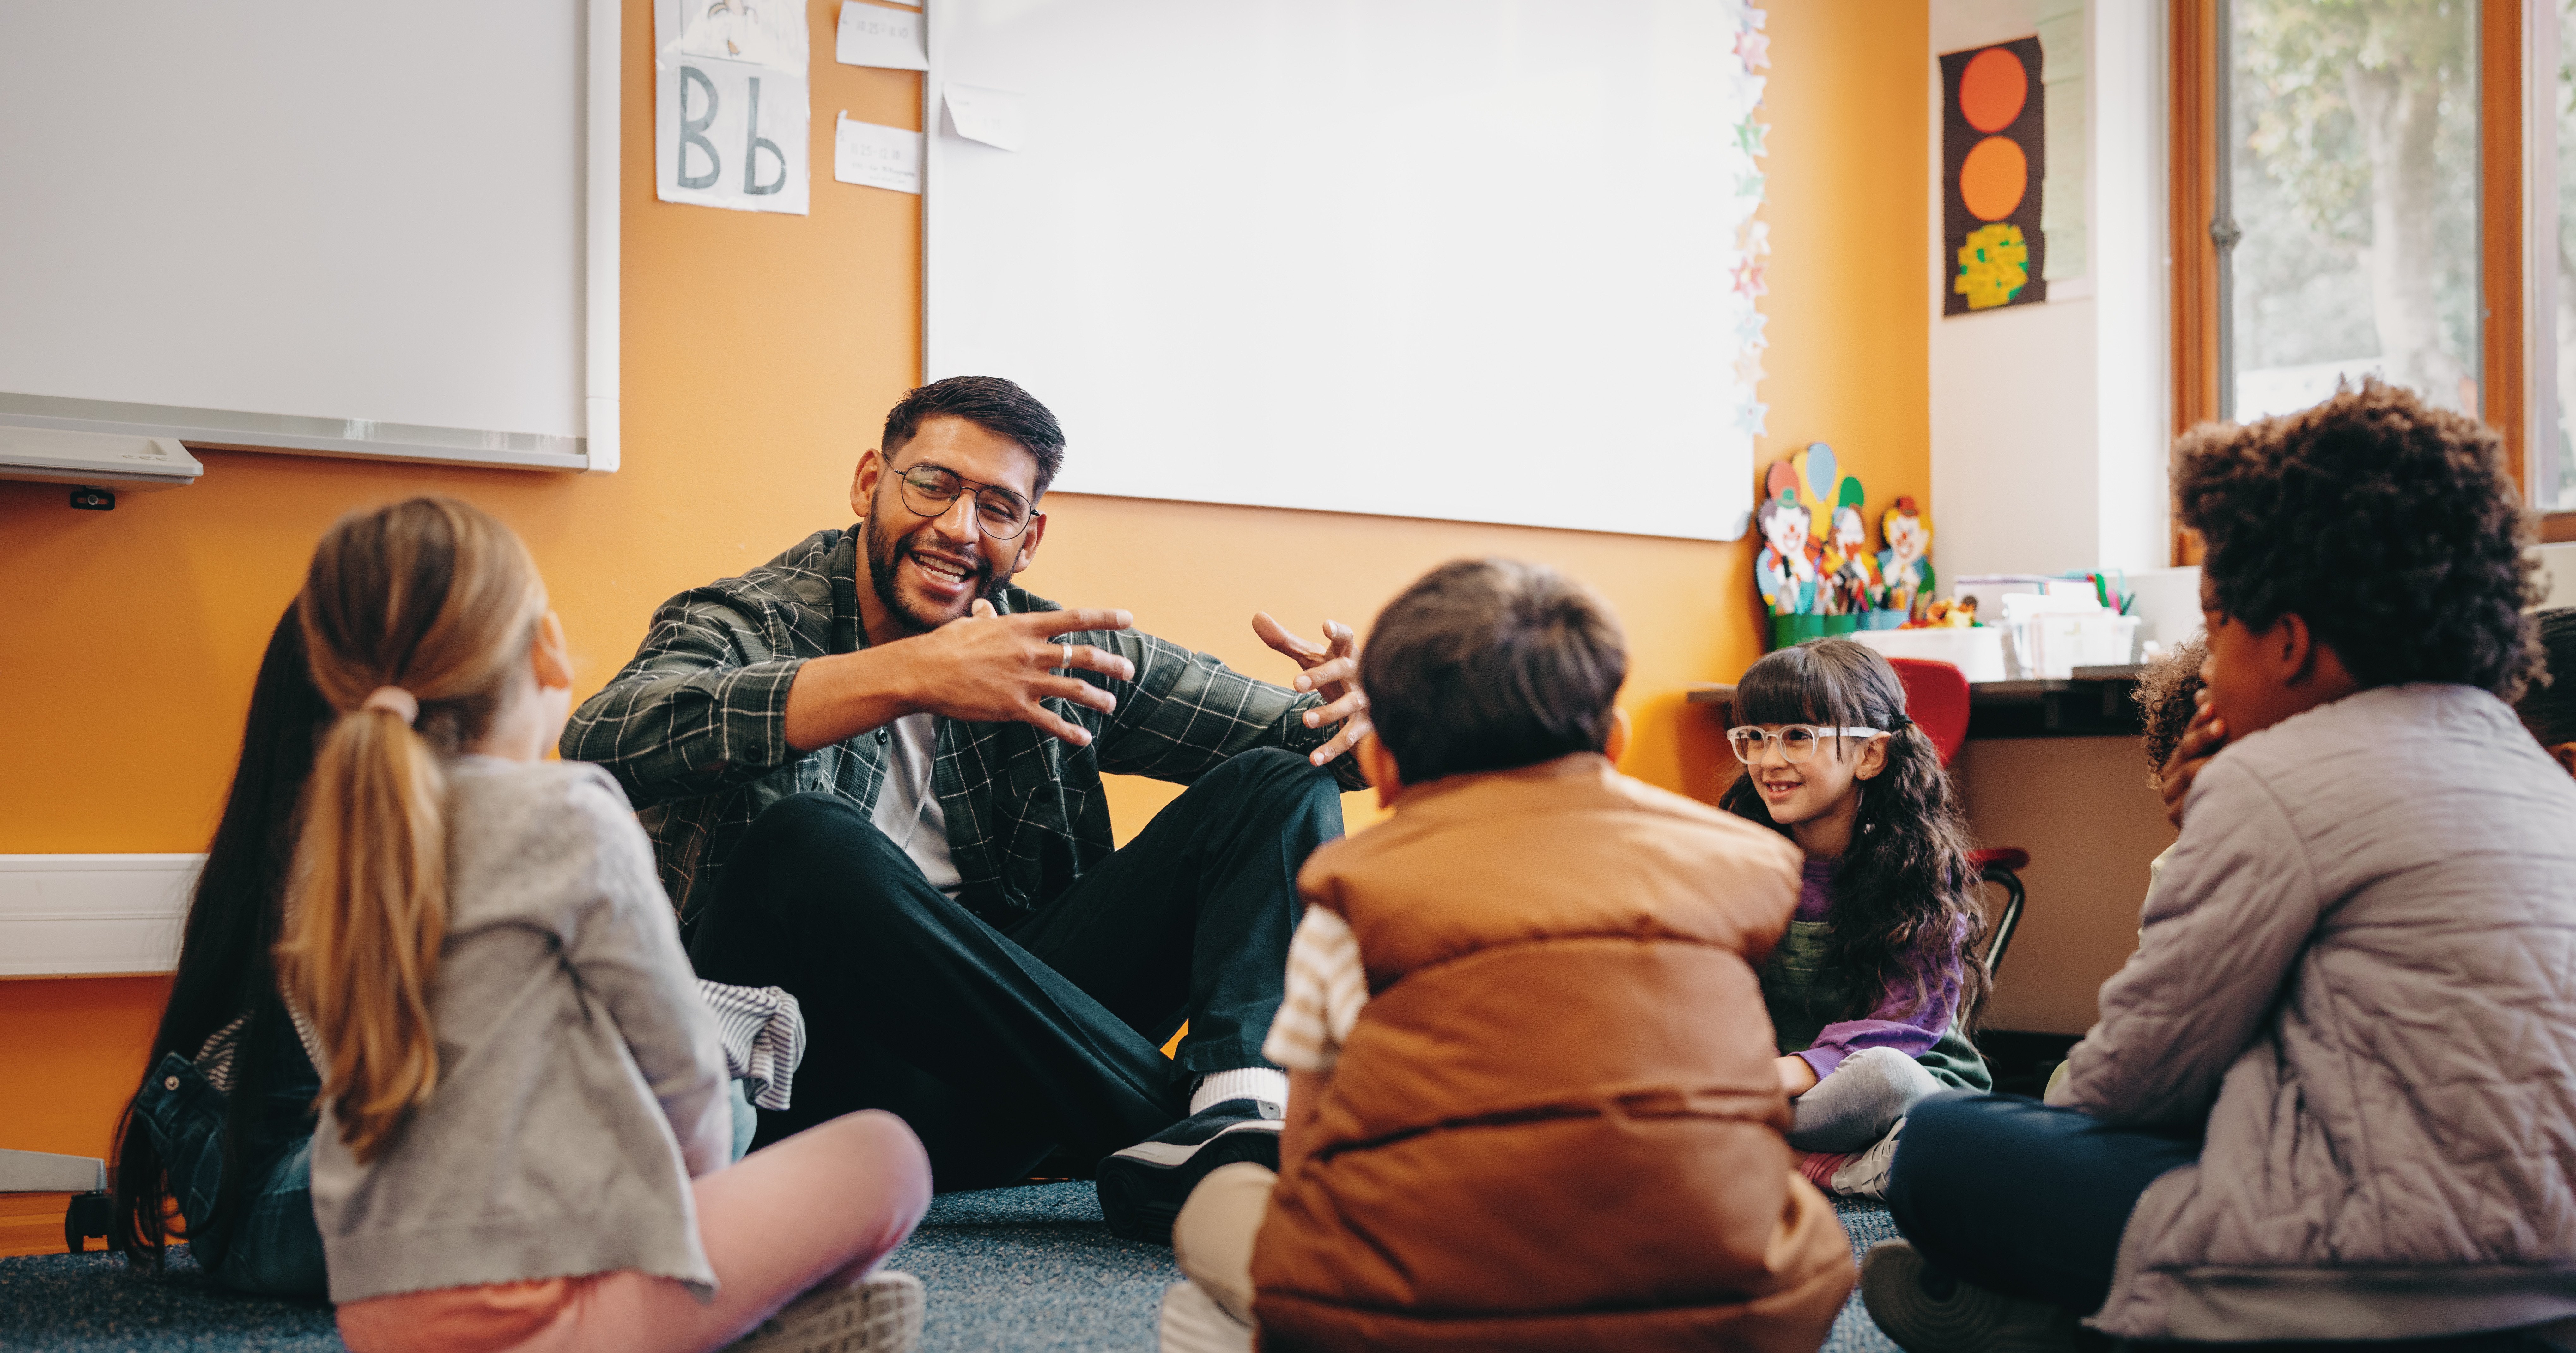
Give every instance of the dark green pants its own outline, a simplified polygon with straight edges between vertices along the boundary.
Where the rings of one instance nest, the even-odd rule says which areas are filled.
[[[1133,1144],[1184,1116],[1191,1081],[1206,1073],[1255,1065],[1282,990],[1287,946],[1300,912],[1293,879],[1310,851],[1341,833],[1339,794],[1330,776],[1285,750],[1242,753],[1205,775],[1081,883],[1006,930],[986,923],[943,894],[847,799],[814,793],[782,799],[756,819],[727,864],[719,896],[697,924],[690,949],[698,974],[716,982],[781,986],[798,998],[808,1026],[808,1052],[794,1082],[792,1111],[762,1114],[762,1143],[860,1108],[883,1108],[902,1116],[927,1146],[940,1190],[988,1187],[1017,1180],[1055,1145],[1094,1159]],[[1186,1020],[1191,1032],[1172,1060],[1159,1049]]]

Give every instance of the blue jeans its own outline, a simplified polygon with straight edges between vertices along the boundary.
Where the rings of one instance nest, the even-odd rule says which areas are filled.
[[[1914,1105],[1892,1163],[1886,1199],[1898,1228],[1930,1264],[1955,1278],[2025,1299],[2049,1302],[2083,1315],[2098,1311],[2107,1297],[2123,1231],[2140,1195],[2160,1175],[2200,1158],[2200,1134],[2117,1127],[2025,1098],[1952,1092]],[[2538,1353],[2556,1347],[2520,1330],[2505,1330],[2425,1339],[2224,1344],[2132,1343],[2134,1350],[2293,1353]]]
[[[200,1225],[211,1213],[221,1187],[227,1096],[206,1083],[187,1058],[166,1053],[136,1101],[137,1117],[151,1135],[191,1233],[191,1250],[202,1268],[224,1286],[261,1295],[319,1298],[328,1296],[325,1260],[309,1196],[311,1136],[295,1136],[278,1143],[250,1142],[253,1173],[234,1216],[218,1236]],[[733,1130],[732,1155],[737,1161],[747,1152],[757,1122],[741,1080],[729,1084]],[[309,1101],[314,1088],[309,1081],[276,1093]]]
[[[225,1287],[265,1295],[322,1298],[328,1293],[324,1261],[309,1194],[311,1137],[297,1136],[273,1143],[254,1140],[248,1144],[250,1173],[234,1215],[218,1235],[206,1226],[222,1185],[226,1096],[205,1082],[188,1059],[171,1052],[161,1059],[136,1101],[137,1118],[150,1133],[191,1234],[191,1249],[201,1267]],[[310,1100],[310,1083],[280,1090]]]
[[[2199,1159],[2200,1136],[2111,1126],[2076,1112],[2017,1096],[1949,1092],[1913,1105],[1892,1163],[1886,1200],[1897,1227],[1929,1263],[1953,1276],[1984,1288],[2090,1315],[2107,1297],[2123,1231],[2140,1195],[2160,1175]]]

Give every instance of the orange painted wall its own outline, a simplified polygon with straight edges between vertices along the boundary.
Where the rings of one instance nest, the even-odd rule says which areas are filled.
[[[604,681],[633,650],[652,604],[684,586],[754,566],[814,528],[847,524],[846,478],[889,407],[920,371],[918,200],[832,181],[828,130],[835,114],[917,127],[921,77],[832,63],[833,0],[812,0],[813,213],[804,219],[671,206],[653,200],[650,154],[649,6],[627,4],[624,171],[624,471],[588,478],[208,451],[200,485],[124,496],[112,514],[69,511],[61,487],[0,483],[0,587],[11,621],[0,659],[0,852],[201,850],[228,775],[256,658],[316,536],[343,511],[418,491],[466,495],[516,526],[543,564],[588,681]],[[1066,495],[1047,503],[1055,523],[1027,583],[1061,601],[1130,607],[1143,627],[1267,675],[1285,670],[1247,627],[1256,608],[1306,627],[1327,616],[1362,624],[1400,586],[1440,559],[1488,552],[1544,559],[1591,581],[1623,614],[1632,646],[1630,772],[1668,787],[1711,796],[1725,750],[1715,730],[1682,703],[1687,682],[1731,678],[1759,652],[1748,542],[1724,544]],[[1926,0],[1807,0],[1772,7],[1767,219],[1772,223],[1767,461],[1811,440],[1830,440],[1878,500],[1930,491],[1923,287]],[[0,985],[0,1144],[103,1153],[114,1112],[133,1082],[159,997],[157,984],[96,981]],[[1112,808],[1130,831],[1168,795],[1158,785],[1115,787]],[[1426,448],[1475,473],[1471,449]]]

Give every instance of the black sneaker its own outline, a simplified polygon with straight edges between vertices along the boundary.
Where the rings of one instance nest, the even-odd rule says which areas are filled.
[[[1859,1283],[1867,1312],[1886,1335],[1908,1353],[2077,1353],[2089,1346],[2108,1346],[2107,1338],[2081,1328],[2073,1314],[2051,1305],[2019,1299],[1952,1278],[1929,1266],[1909,1241],[1894,1239],[1875,1243],[1864,1255]]]
[[[1183,1203],[1200,1180],[1220,1166],[1246,1160],[1275,1171],[1278,1167],[1282,1108],[1265,1100],[1235,1099],[1214,1104],[1138,1144],[1101,1159],[1097,1171],[1098,1196],[1110,1230],[1122,1238],[1169,1245],[1172,1225]]]

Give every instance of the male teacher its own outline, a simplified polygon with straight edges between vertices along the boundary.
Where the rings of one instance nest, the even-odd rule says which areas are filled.
[[[1293,877],[1311,849],[1340,833],[1338,790],[1365,784],[1347,752],[1367,730],[1350,629],[1335,624],[1320,648],[1257,614],[1256,631],[1305,670],[1291,691],[1130,628],[1125,611],[1065,610],[1009,584],[1032,561],[1047,528],[1041,499],[1062,461],[1064,438],[1051,412],[1009,380],[958,376],[914,389],[888,414],[881,445],[860,457],[851,497],[858,525],[819,531],[759,569],[682,593],[661,606],[634,661],[574,714],[560,752],[607,767],[640,806],[702,977],[784,988],[801,1001],[810,1037],[789,1113],[764,1116],[763,1141],[865,1106],[898,1112],[926,1143],[940,1189],[987,1187],[1020,1179],[1055,1146],[1099,1158],[1102,1207],[1120,1233],[1161,1238],[1196,1179],[1229,1159],[1275,1160],[1285,1077],[1258,1054],[1281,994],[1287,946],[1299,912]],[[1145,774],[1188,787],[1125,847],[1114,850],[1101,774]],[[1195,565],[1140,545],[1159,567]],[[1186,1022],[1176,1059],[1159,1049]]]

